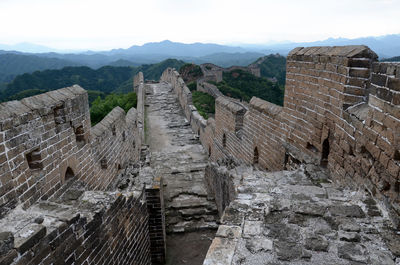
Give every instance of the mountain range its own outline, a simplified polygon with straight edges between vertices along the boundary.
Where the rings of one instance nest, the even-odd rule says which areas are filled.
[[[178,58],[189,57],[199,57],[206,56],[217,53],[234,53],[257,52],[267,54],[280,52],[284,56],[292,49],[296,47],[321,46],[358,45],[367,45],[376,52],[382,58],[397,56],[399,55],[400,41],[400,34],[387,35],[375,37],[374,36],[351,39],[345,38],[330,38],[325,40],[310,42],[289,42],[270,44],[242,44],[234,46],[209,43],[195,43],[187,44],[166,40],[159,42],[151,42],[140,46],[134,45],[126,49],[119,48],[106,51],[67,51],[59,50],[40,45],[25,42],[14,45],[10,45],[0,44],[0,50],[29,53],[40,53],[41,56],[48,57],[60,56],[60,54],[67,55],[71,57],[75,54],[90,56],[94,55],[98,56],[103,55],[107,57],[124,57],[128,56],[137,59],[143,59],[143,56],[152,55],[149,60],[163,56]],[[122,60],[127,58],[118,58]]]
[[[268,54],[278,53],[285,56],[290,50],[296,47],[319,46],[352,45],[367,45],[379,55],[380,59],[394,57],[400,55],[400,34],[395,34],[376,37],[369,37],[353,39],[338,38],[336,39],[331,38],[326,40],[313,42],[301,43],[292,42],[267,45],[250,45],[232,46],[208,43],[198,43],[186,44],[167,40],[159,42],[151,42],[140,46],[136,45],[126,49],[115,49],[107,51],[76,51],[71,53],[67,53],[43,46],[27,43],[23,43],[15,45],[4,45],[0,44],[0,83],[9,82],[17,75],[47,69],[59,69],[68,66],[86,66],[96,69],[107,65],[116,66],[132,66],[136,67],[145,64],[154,64],[162,61],[171,58],[193,63],[200,64],[208,62],[224,67],[228,67],[234,65],[245,66],[254,61],[258,58]]]

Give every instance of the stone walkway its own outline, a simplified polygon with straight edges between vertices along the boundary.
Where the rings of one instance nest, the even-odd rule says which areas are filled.
[[[372,197],[363,191],[353,191],[341,189],[326,181],[313,181],[301,170],[294,171],[270,172],[257,171],[247,167],[238,167],[229,171],[223,167],[216,167],[218,171],[218,176],[232,179],[237,195],[236,199],[227,207],[217,234],[209,250],[204,265],[211,265],[219,264],[250,265],[260,264],[269,265],[298,265],[302,264],[329,265],[345,264],[349,265],[364,264],[381,265],[385,264],[389,265],[400,264],[400,234],[391,227],[384,208],[377,204]]]
[[[150,164],[156,177],[162,177],[164,184],[164,191],[166,222],[166,227],[168,232],[187,232],[202,229],[217,228],[217,212],[214,199],[207,195],[206,185],[204,177],[205,168],[207,164],[207,154],[200,143],[196,134],[194,134],[180,107],[176,96],[170,85],[165,83],[160,83],[156,84],[146,84],[146,141],[150,147]]]

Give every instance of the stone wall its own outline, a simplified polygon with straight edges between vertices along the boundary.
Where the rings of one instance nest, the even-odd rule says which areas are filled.
[[[204,128],[206,127],[206,121],[199,113],[195,107],[192,102],[192,95],[189,89],[186,85],[183,80],[180,76],[178,72],[173,69],[169,68],[163,72],[160,80],[167,83],[171,84],[178,98],[180,105],[184,112],[186,119],[191,123],[192,129],[200,135],[204,132]]]
[[[197,81],[197,91],[201,91],[202,92],[207,93],[216,98],[223,95],[216,86],[212,84],[207,82],[209,80],[202,78]]]
[[[144,143],[144,116],[145,94],[144,81],[144,77],[142,72],[139,72],[138,74],[134,76],[133,87],[134,87],[134,91],[137,95],[137,108],[136,108],[138,113],[137,118],[137,123],[138,131],[140,135],[140,143],[138,143],[138,146],[141,146],[142,143]]]
[[[235,189],[234,183],[231,175],[227,169],[223,167],[219,167],[214,163],[209,163],[206,168],[205,176],[209,191],[214,198],[217,205],[218,212],[220,217],[222,217],[225,209],[235,198],[236,200],[237,193]]]
[[[392,216],[395,223],[400,211],[399,195],[400,185],[399,179],[400,161],[399,148],[400,122],[399,91],[400,93],[399,64],[375,62],[378,56],[366,46],[344,46],[342,47],[322,47],[296,48],[287,56],[287,69],[284,108],[254,97],[247,106],[227,97],[219,97],[216,101],[216,110],[215,119],[209,119],[200,137],[203,145],[208,151],[212,161],[231,159],[255,165],[260,168],[274,171],[294,167],[299,163],[313,164],[327,168],[335,180],[346,185],[368,188],[371,193],[380,198],[389,206],[393,206]]]

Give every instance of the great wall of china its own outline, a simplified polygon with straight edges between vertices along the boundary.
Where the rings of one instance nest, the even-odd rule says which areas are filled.
[[[133,87],[138,96],[138,106],[127,113],[117,107],[98,124],[91,128],[86,91],[77,85],[21,100],[1,103],[0,111],[0,264],[165,264],[167,233],[183,233],[208,229],[218,229],[205,258],[204,264],[400,264],[400,196],[400,63],[378,63],[376,54],[365,46],[295,48],[288,56],[284,107],[253,97],[249,104],[238,102],[209,89],[204,89],[216,98],[215,118],[204,119],[192,104],[191,92],[174,68],[165,70],[158,84],[146,84],[141,73],[135,76]]]

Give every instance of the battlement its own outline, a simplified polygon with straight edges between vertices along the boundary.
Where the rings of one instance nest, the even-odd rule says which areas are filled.
[[[16,101],[7,102],[0,104],[0,153],[1,161],[0,216],[4,216],[7,212],[18,204],[22,204],[25,209],[37,201],[47,199],[56,195],[66,182],[71,179],[83,181],[87,187],[93,190],[105,190],[114,180],[119,169],[129,160],[137,160],[140,146],[135,145],[138,132],[136,127],[137,113],[135,109],[131,109],[127,114],[119,107],[115,108],[98,124],[91,129],[87,91],[76,85]]]

